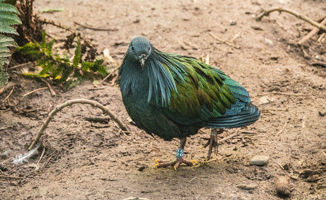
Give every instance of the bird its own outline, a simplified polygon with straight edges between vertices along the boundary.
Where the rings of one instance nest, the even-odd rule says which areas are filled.
[[[118,80],[123,102],[127,112],[138,128],[153,136],[155,135],[167,141],[177,138],[181,141],[176,152],[176,160],[172,162],[156,161],[154,166],[158,168],[172,166],[176,171],[181,164],[190,166],[194,165],[197,161],[189,161],[184,159],[184,151],[187,137],[197,134],[200,129],[206,127],[211,129],[211,135],[205,147],[209,146],[207,159],[210,159],[213,148],[217,154],[217,135],[227,128],[234,128],[245,127],[252,124],[258,120],[260,116],[260,110],[252,103],[247,90],[220,70],[209,65],[193,57],[166,53],[156,49],[148,39],[144,37],[136,37],[130,43],[118,72],[119,76]]]

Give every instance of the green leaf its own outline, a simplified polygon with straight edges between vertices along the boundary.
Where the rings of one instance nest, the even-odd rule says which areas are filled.
[[[51,77],[55,78],[61,74],[63,72],[64,68],[62,64],[58,66],[57,67],[50,75]]]
[[[1,58],[0,56],[0,67],[4,65],[5,64],[9,64],[9,62],[7,58]]]
[[[16,49],[17,51],[27,55],[31,57],[33,59],[37,59],[41,57],[42,53],[39,48],[37,44],[31,42],[29,43],[28,43],[23,46],[17,47]]]
[[[18,34],[14,28],[7,25],[3,25],[5,26],[0,26],[0,33],[6,33],[18,35]]]
[[[16,8],[15,6],[9,4],[3,3],[1,3],[1,2],[5,1],[3,0],[0,1],[0,11],[12,12],[13,13],[19,14],[19,12]]]
[[[9,41],[5,42],[0,42],[0,47],[5,47],[3,46],[8,47],[14,47],[18,46],[16,42],[14,41]]]
[[[66,69],[63,71],[61,79],[58,81],[62,82],[65,82],[72,72],[74,71],[72,67],[66,67],[68,68],[64,68]]]
[[[9,76],[7,72],[1,71],[0,72],[0,86],[4,86],[7,85]]]
[[[77,45],[75,51],[75,53],[73,61],[73,66],[77,68],[79,63],[80,63],[81,55],[81,47],[80,38],[78,38]]]
[[[10,57],[12,55],[10,53],[6,52],[0,52],[0,57]]]
[[[88,62],[82,61],[81,66],[82,71],[85,71],[86,72],[90,70],[94,65],[94,63],[92,62]]]
[[[103,76],[109,75],[108,74],[107,70],[104,66],[100,66],[98,70],[96,71]]]
[[[40,12],[43,13],[49,13],[56,12],[60,12],[64,11],[64,8],[56,8],[54,9],[40,9]]]
[[[46,40],[46,35],[45,31],[42,31],[42,40],[40,46],[41,44],[41,49],[44,51],[46,51],[46,45],[47,47]]]
[[[3,10],[2,12],[0,8],[0,25],[2,24],[3,25],[7,24],[10,25],[20,24],[22,23],[20,19],[17,15],[16,13],[4,11]],[[7,19],[8,20],[14,22],[12,23],[8,23]]]
[[[3,52],[8,52],[9,54],[10,50],[5,46],[1,46],[0,44],[0,53]]]
[[[52,51],[53,45],[55,41],[55,39],[52,39],[47,45],[46,52],[48,57],[49,55],[51,58],[52,54]]]

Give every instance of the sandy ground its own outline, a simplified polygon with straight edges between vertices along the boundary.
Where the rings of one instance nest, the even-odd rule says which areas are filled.
[[[198,58],[209,56],[209,63],[225,72],[246,87],[252,96],[252,100],[262,111],[261,119],[257,123],[239,131],[239,135],[227,141],[219,147],[220,151],[216,161],[195,167],[181,167],[177,172],[172,169],[152,169],[155,159],[173,160],[178,141],[167,142],[157,138],[153,138],[131,125],[133,133],[129,135],[123,134],[112,120],[108,124],[90,123],[83,118],[91,116],[102,116],[101,111],[86,105],[75,105],[60,112],[49,125],[38,153],[25,164],[17,166],[11,163],[12,157],[24,153],[40,128],[48,113],[57,105],[71,99],[84,98],[98,101],[106,106],[128,124],[128,116],[123,105],[118,86],[109,84],[96,88],[89,82],[85,82],[66,92],[57,85],[52,86],[58,95],[53,98],[48,90],[42,90],[25,97],[21,95],[38,88],[46,87],[45,82],[12,78],[17,84],[8,101],[0,102],[0,199],[121,199],[132,197],[155,199],[281,199],[276,195],[275,184],[277,177],[283,175],[291,177],[291,196],[287,199],[326,199],[326,117],[319,116],[319,112],[326,112],[326,69],[309,65],[316,58],[326,61],[326,41],[316,42],[321,34],[315,36],[303,46],[309,58],[303,58],[303,50],[293,45],[313,27],[290,15],[274,13],[257,23],[253,17],[263,9],[281,6],[289,8],[317,20],[325,15],[326,5],[325,1],[298,0],[246,1],[180,0],[135,1],[119,0],[68,1],[54,0],[35,1],[35,10],[50,8],[64,8],[64,12],[40,14],[43,18],[50,19],[65,26],[78,30],[84,36],[92,39],[101,53],[107,47],[114,59],[121,61],[129,43],[135,36],[145,36],[161,51],[193,56]],[[208,137],[210,131],[204,128],[202,132],[188,139],[185,157],[203,163],[207,150],[200,150],[205,142],[202,137]],[[270,157],[268,165],[261,167],[248,165],[250,160],[254,155],[265,155]],[[56,39],[64,38],[67,34],[63,30],[46,25],[46,31]],[[75,24],[75,22],[91,27],[117,29],[112,31],[94,31]],[[212,33],[223,40],[231,40],[237,35],[231,46],[217,41],[208,33]],[[257,184],[257,188],[250,191],[237,188],[241,185]],[[227,130],[220,138],[232,134],[237,130]],[[10,91],[0,94],[0,99],[4,99]],[[230,20],[235,21],[236,25],[230,25]],[[268,100],[262,104],[261,97]],[[44,157],[39,161],[44,148]],[[17,178],[3,178],[9,176]]]

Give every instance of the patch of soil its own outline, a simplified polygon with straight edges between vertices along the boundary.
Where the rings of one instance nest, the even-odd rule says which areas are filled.
[[[40,14],[44,18],[49,19],[78,30],[84,37],[90,37],[101,53],[107,47],[114,59],[121,61],[132,38],[141,35],[146,36],[159,49],[163,51],[203,58],[209,55],[210,64],[222,70],[249,90],[253,101],[262,111],[261,119],[253,125],[239,130],[241,134],[219,146],[219,154],[216,161],[203,164],[207,151],[199,149],[206,141],[201,138],[209,136],[210,130],[204,129],[196,135],[189,138],[185,150],[186,159],[194,159],[203,163],[198,167],[181,167],[176,172],[172,168],[160,169],[152,169],[155,159],[173,160],[178,140],[168,142],[156,137],[152,137],[130,124],[133,134],[125,135],[112,120],[107,125],[88,121],[84,117],[103,116],[101,111],[88,105],[74,105],[59,112],[50,123],[42,139],[42,145],[37,152],[28,162],[21,165],[12,164],[12,158],[25,152],[51,110],[57,105],[71,99],[84,98],[100,102],[127,123],[128,117],[122,101],[118,86],[106,85],[99,87],[93,86],[91,82],[85,82],[66,92],[56,85],[52,85],[57,94],[54,98],[48,89],[41,90],[24,97],[22,95],[39,88],[46,87],[45,83],[34,80],[22,79],[14,73],[10,81],[16,84],[8,100],[2,101],[10,94],[11,88],[0,95],[0,199],[123,199],[131,196],[152,199],[279,199],[276,193],[274,183],[279,175],[291,176],[291,194],[289,199],[326,199],[326,118],[317,113],[325,113],[326,85],[324,68],[311,66],[311,61],[318,54],[325,63],[325,41],[318,45],[316,41],[320,35],[316,35],[304,47],[311,59],[303,58],[302,49],[290,44],[300,39],[306,32],[301,31],[308,25],[294,17],[286,14],[273,13],[260,22],[256,22],[253,16],[263,9],[281,6],[290,8],[315,19],[323,17],[326,4],[322,1],[227,1],[217,2],[209,0],[197,1],[120,1],[116,0],[106,1],[96,0],[90,1],[64,0],[50,1],[35,1],[35,10],[64,7],[64,12]],[[270,157],[268,165],[262,167],[250,166],[249,161],[254,155],[265,155]],[[48,34],[57,39],[64,38],[68,33],[48,25],[46,29]],[[224,40],[231,40],[235,35],[240,34],[233,42],[239,49],[220,42],[210,36],[210,32]],[[259,186],[253,190],[241,190],[237,185],[254,183]],[[75,22],[91,27],[112,29],[112,31],[95,31],[76,24]],[[220,137],[225,138],[237,130],[227,130]],[[237,23],[230,26],[230,19]]]

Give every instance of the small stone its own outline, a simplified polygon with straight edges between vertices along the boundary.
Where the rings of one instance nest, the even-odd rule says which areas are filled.
[[[147,167],[143,166],[139,168],[138,167],[138,171],[142,171]]]
[[[268,163],[269,157],[267,156],[261,156],[257,155],[253,157],[250,161],[250,165],[254,165],[261,166],[266,165]]]
[[[253,183],[251,184],[241,184],[236,186],[239,188],[245,190],[253,190],[257,188],[259,186],[257,184]]]
[[[292,175],[290,178],[294,180],[298,180],[299,176],[300,175]]]
[[[264,96],[260,98],[259,101],[259,105],[261,105],[269,103],[273,101],[274,101],[274,99],[267,96]]]
[[[278,195],[283,196],[289,196],[290,194],[290,181],[289,177],[285,176],[281,176],[277,178],[276,183],[276,190]]]
[[[273,47],[273,41],[269,39],[265,38],[264,39],[264,43],[268,45],[269,47]]]
[[[231,26],[236,25],[238,23],[234,20],[230,20],[229,22]]]

